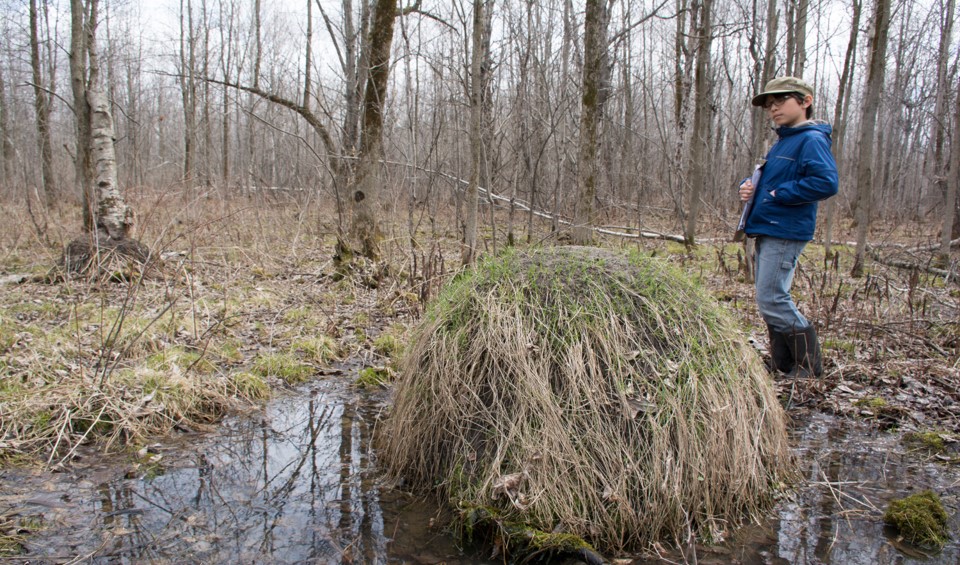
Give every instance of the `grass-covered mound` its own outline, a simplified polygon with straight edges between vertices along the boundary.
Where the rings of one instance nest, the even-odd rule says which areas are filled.
[[[504,523],[521,524],[546,532],[563,532],[582,537],[604,553],[643,547],[656,540],[685,540],[689,531],[709,541],[735,523],[758,516],[772,499],[771,492],[793,472],[784,425],[784,415],[759,358],[727,313],[704,291],[677,270],[657,260],[589,248],[564,247],[511,253],[489,260],[456,278],[432,305],[416,333],[398,379],[394,409],[381,430],[381,456],[389,474],[416,489],[432,490],[471,517],[479,509]]]

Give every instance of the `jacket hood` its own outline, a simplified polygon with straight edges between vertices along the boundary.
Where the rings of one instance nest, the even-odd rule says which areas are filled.
[[[809,120],[792,127],[782,126],[776,129],[777,135],[780,137],[784,137],[811,130],[818,131],[831,138],[832,131],[832,127],[828,122],[821,120]]]

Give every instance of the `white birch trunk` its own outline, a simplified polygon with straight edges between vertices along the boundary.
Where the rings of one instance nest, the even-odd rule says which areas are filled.
[[[91,158],[94,172],[92,192],[96,194],[97,208],[96,226],[98,230],[104,233],[111,239],[127,239],[132,223],[132,212],[123,199],[118,186],[113,122],[107,97],[101,90],[91,89],[86,92],[90,111],[91,134],[90,138]]]

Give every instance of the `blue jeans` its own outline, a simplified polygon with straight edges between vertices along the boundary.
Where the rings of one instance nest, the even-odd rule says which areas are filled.
[[[790,291],[798,259],[807,242],[782,239],[770,236],[757,236],[756,241],[756,298],[760,313],[766,323],[774,330],[783,333],[790,334],[807,328],[810,324],[800,313],[793,302]]]

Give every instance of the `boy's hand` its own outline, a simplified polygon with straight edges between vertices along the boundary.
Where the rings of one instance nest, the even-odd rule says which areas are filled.
[[[743,202],[749,201],[752,196],[754,191],[754,187],[751,180],[749,179],[740,184],[739,191],[740,200]]]

